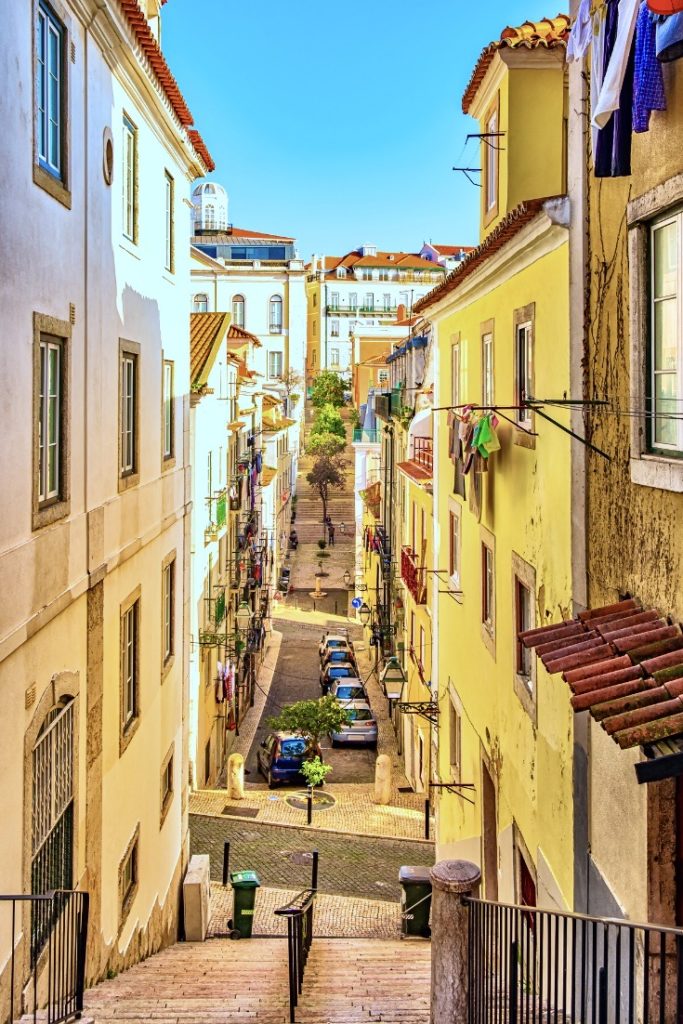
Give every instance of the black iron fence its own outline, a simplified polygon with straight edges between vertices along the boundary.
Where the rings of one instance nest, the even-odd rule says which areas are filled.
[[[41,895],[0,895],[0,906],[3,937],[10,947],[7,998],[0,1014],[1,1024],[9,1024],[26,1011],[36,1022],[41,1008],[40,1020],[52,1024],[78,1019],[82,1014],[84,989],[89,897],[85,892],[59,890]],[[27,933],[29,937],[26,944],[20,941]],[[30,913],[25,915],[27,905]]]
[[[683,1024],[683,930],[491,902],[465,897],[469,910],[468,939],[469,967],[469,1024],[535,1024],[575,1022],[595,1024]]]
[[[287,904],[275,911],[276,915],[287,919],[289,1000],[290,1022],[294,1024],[296,1017],[296,1009],[302,989],[305,968],[313,938],[314,906],[317,893],[318,871],[318,851],[312,851],[312,887],[301,892]]]

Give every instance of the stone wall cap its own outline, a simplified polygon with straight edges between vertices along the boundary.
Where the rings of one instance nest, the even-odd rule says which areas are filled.
[[[431,870],[430,875],[433,886],[440,891],[457,894],[463,894],[471,892],[478,884],[481,878],[481,872],[478,866],[473,863],[462,860],[439,861]]]

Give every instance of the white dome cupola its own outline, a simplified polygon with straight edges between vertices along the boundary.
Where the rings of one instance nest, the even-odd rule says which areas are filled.
[[[214,231],[226,230],[228,223],[228,195],[226,191],[221,185],[214,182],[205,182],[196,186],[192,193],[193,213],[193,230]]]

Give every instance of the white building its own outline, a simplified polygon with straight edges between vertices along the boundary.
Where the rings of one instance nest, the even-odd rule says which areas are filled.
[[[136,0],[15,0],[4,5],[0,113],[8,141],[0,154],[2,177],[1,297],[4,327],[0,359],[4,437],[0,466],[4,483],[0,501],[0,666],[3,712],[0,728],[3,840],[0,852],[1,891],[29,893],[76,886],[90,892],[89,979],[120,968],[176,938],[180,884],[188,853],[184,720],[187,698],[186,611],[190,499],[186,423],[189,395],[189,234],[184,201],[193,182],[213,165],[156,42],[160,3],[148,0],[146,21]],[[10,929],[0,932],[1,993],[6,997]],[[28,906],[17,928],[17,950],[26,954],[32,927]]]
[[[425,242],[419,254],[423,259],[441,266],[448,272],[456,268],[469,253],[473,251],[473,247],[466,246],[434,244]]]
[[[306,377],[309,385],[319,372],[327,369],[346,374],[350,372],[353,361],[351,340],[354,330],[371,328],[395,321],[399,305],[409,312],[415,303],[444,278],[446,268],[415,253],[378,251],[375,245],[365,245],[342,256],[314,256],[307,268],[308,329],[307,336]]]

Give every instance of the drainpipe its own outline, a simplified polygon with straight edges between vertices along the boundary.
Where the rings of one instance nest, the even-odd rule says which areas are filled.
[[[324,291],[325,296],[324,309],[325,336],[324,347],[324,368],[328,369],[328,286],[325,282]]]

